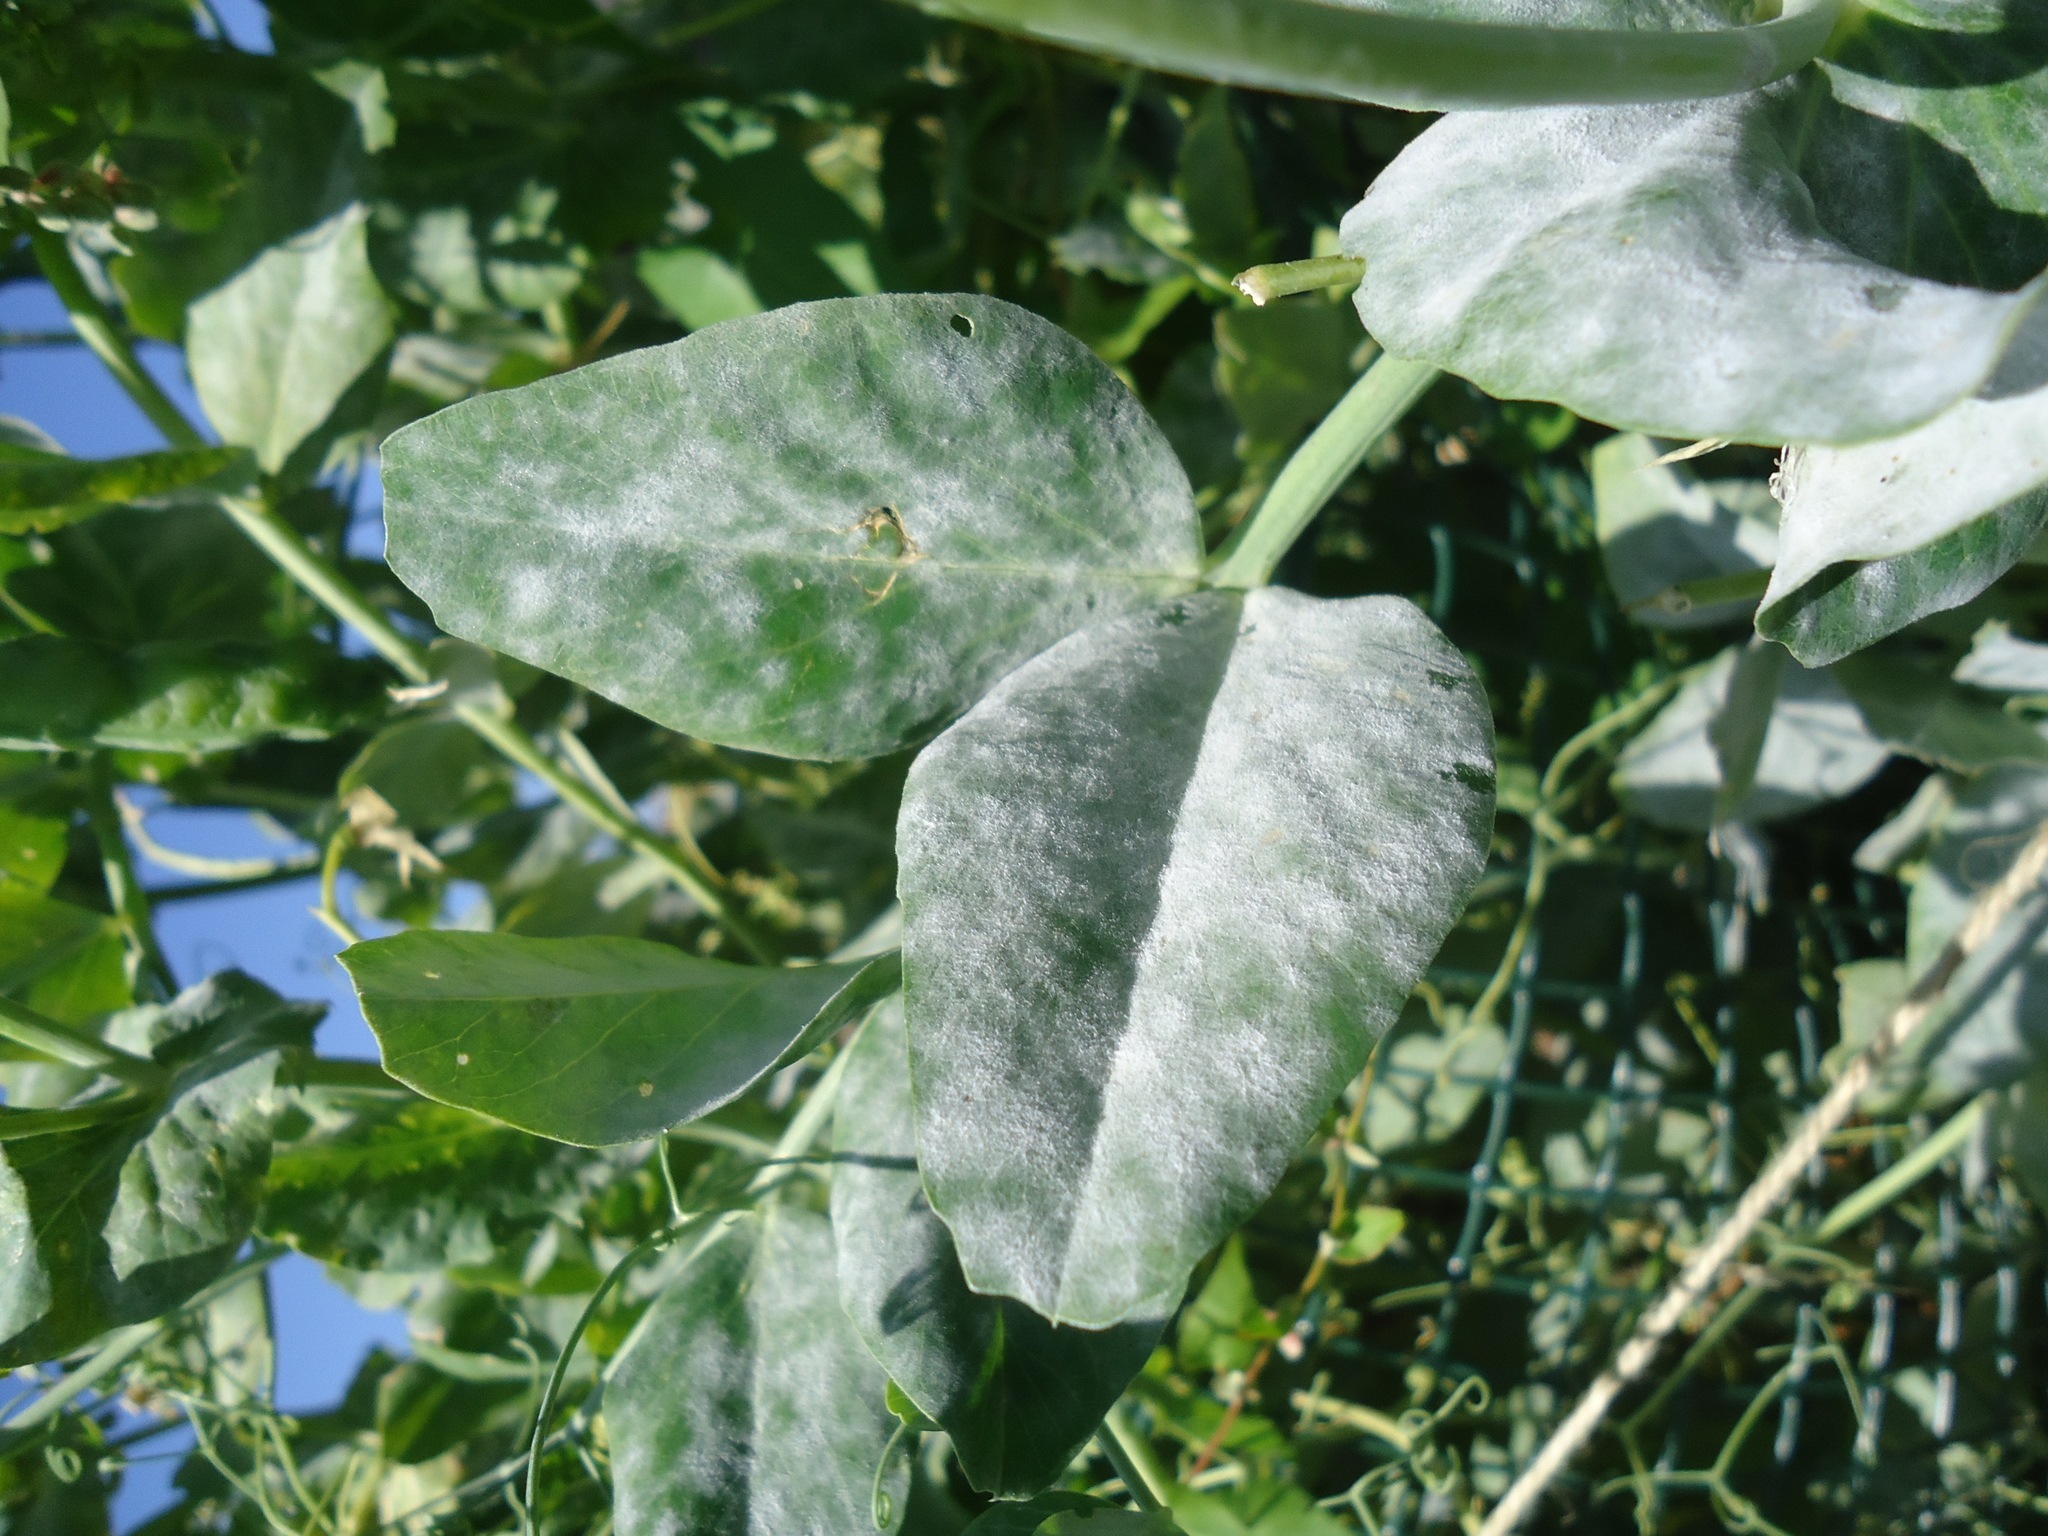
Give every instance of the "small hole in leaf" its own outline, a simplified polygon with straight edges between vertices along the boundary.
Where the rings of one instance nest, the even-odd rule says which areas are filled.
[[[975,327],[973,320],[965,314],[954,313],[949,321],[951,328],[964,337],[970,338],[974,335]]]

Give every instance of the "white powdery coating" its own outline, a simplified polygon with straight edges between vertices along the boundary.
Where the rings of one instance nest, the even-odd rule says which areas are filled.
[[[721,325],[532,387],[467,402],[394,436],[385,453],[392,564],[448,629],[577,680],[667,725],[721,743],[798,755],[846,757],[888,750],[955,713],[1010,667],[1096,615],[1125,611],[1192,584],[1201,556],[1190,488],[1169,446],[1129,391],[1076,341],[1027,311],[977,296],[893,296],[812,303]]]
[[[1500,396],[1556,400],[1596,420],[1664,435],[1766,443],[1851,441],[1908,430],[1982,384],[2037,296],[2031,287],[2011,295],[1926,282],[1856,256],[1820,229],[1808,194],[1771,129],[1772,92],[1723,99],[1668,105],[1452,113],[1414,140],[1343,220],[1342,248],[1369,263],[1355,302],[1369,330],[1393,354],[1434,362]]]
[[[37,1248],[27,1186],[8,1160],[4,1146],[0,1146],[0,1345],[7,1344],[42,1320],[49,1313],[53,1296],[50,1275]]]
[[[843,1536],[871,1530],[870,1483],[894,1422],[884,1407],[884,1379],[838,1305],[830,1222],[809,1210],[777,1206],[764,1217],[744,1216],[660,1296],[627,1345],[607,1393],[618,1532],[623,1536],[693,1536],[712,1531],[750,1536]],[[883,1485],[902,1509],[904,1474],[900,1468]]]
[[[1809,670],[1787,658],[1749,794],[1732,811],[1727,819],[1753,823],[1779,819],[1851,793],[1875,775],[1892,753],[1875,735],[1846,691],[1824,670]],[[1731,648],[1681,691],[1619,757],[1612,781],[1632,810],[1662,825],[1703,832],[1713,824],[1722,777],[1720,759],[1708,732],[1726,700],[1739,648]]]
[[[972,1286],[1018,1297],[1050,1317],[1095,1327],[1174,1304],[1192,1264],[1265,1195],[1329,1101],[1360,1065],[1447,931],[1481,869],[1492,813],[1490,717],[1463,661],[1411,604],[1387,597],[1328,603],[1268,588],[1243,599],[1211,593],[1080,633],[1011,676],[914,765],[899,826],[906,985],[922,1164],[933,1203],[952,1228]]]
[[[1763,603],[1765,610],[1790,597],[1835,563],[1889,559],[1920,549],[1984,516],[2042,497],[2048,484],[2048,388],[2026,394],[1999,400],[1969,399],[1954,406],[1923,427],[1898,437],[1845,449],[1803,449],[1790,453],[1779,483],[1784,500],[1779,558]]]

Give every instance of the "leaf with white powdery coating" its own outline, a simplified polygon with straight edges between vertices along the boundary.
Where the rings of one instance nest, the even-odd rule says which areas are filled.
[[[1737,25],[1748,8],[1705,0],[1575,0],[1505,3],[1498,0],[999,0],[913,0],[926,11],[1120,58],[1159,70],[1278,91],[1413,108],[1662,100],[1722,94],[1759,86],[1799,68],[1821,48],[1837,13],[1827,0],[1791,0],[1782,16],[1753,25]]]
[[[342,954],[390,1073],[432,1099],[474,1110],[550,1138],[589,1146],[641,1139],[727,1103],[784,1059],[799,1055],[897,986],[896,955],[852,963],[795,967],[744,966],[692,955],[667,945],[620,937],[540,938],[488,933],[409,932],[352,946]]]
[[[1369,264],[1355,301],[1369,331],[1392,353],[1457,372],[1497,397],[1555,400],[1592,419],[1669,437],[1765,443],[1854,441],[1901,432],[1921,424],[1986,382],[2041,293],[2040,283],[2009,293],[1911,274],[1863,251],[1904,248],[1966,268],[1975,255],[1960,234],[1887,197],[1860,211],[1872,222],[1852,243],[1825,226],[1814,205],[1823,192],[1838,215],[1855,204],[1849,172],[1881,124],[1856,114],[1808,112],[1810,97],[1775,91],[1670,105],[1451,114],[1410,143],[1343,220],[1342,248]]]
[[[1777,485],[1784,502],[1779,560],[1757,617],[1758,632],[1782,642],[1809,666],[1838,660],[1930,613],[1954,608],[1979,594],[2020,559],[2048,520],[2048,387],[2005,398],[1964,400],[1914,432],[1841,450],[1808,447],[1789,451]]]
[[[619,1355],[605,1394],[617,1531],[623,1536],[789,1536],[793,1533],[846,1536],[875,1531],[870,1504],[876,1470],[897,1422],[885,1407],[886,1379],[840,1308],[835,1284],[831,1225],[822,1215],[781,1205],[734,1219],[657,1298]],[[893,1456],[880,1485],[893,1513],[884,1533],[900,1526],[908,1484],[907,1458]]]
[[[1243,596],[1209,592],[1081,632],[1013,673],[912,766],[899,823],[906,1001],[921,1164],[932,1203],[952,1231],[971,1287],[1017,1298],[1054,1320],[1099,1328],[1172,1309],[1195,1262],[1256,1207],[1410,992],[1480,875],[1491,827],[1494,779],[1490,712],[1465,662],[1411,603],[1386,597],[1329,602],[1267,588]]]
[[[442,628],[582,683],[670,727],[717,743],[799,757],[846,758],[882,754],[939,728],[1007,672],[1074,629],[1193,587],[1202,556],[1191,490],[1170,445],[1125,386],[1076,340],[1027,311],[981,296],[890,295],[806,304],[710,326],[677,343],[603,361],[542,383],[465,402],[392,435],[383,457],[392,568],[430,603]]]
[[[278,472],[295,448],[323,424],[349,388],[382,353],[394,334],[393,309],[370,268],[366,241],[367,209],[356,203],[309,230],[269,250],[219,288],[196,301],[188,312],[187,355],[195,388],[206,415],[227,442],[251,448],[265,471]]]
[[[926,1201],[918,1170],[902,1004],[893,998],[874,1011],[852,1048],[837,1104],[831,1198],[842,1302],[857,1329],[892,1381],[948,1434],[970,1483],[985,1493],[1007,1498],[1036,1494],[1058,1479],[1158,1343],[1166,1317],[1126,1323],[1104,1331],[1056,1327],[1018,1301],[970,1292],[950,1234]]]

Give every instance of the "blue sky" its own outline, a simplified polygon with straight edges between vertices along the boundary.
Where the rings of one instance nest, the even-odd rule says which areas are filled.
[[[329,1004],[317,1041],[323,1055],[374,1058],[377,1050],[334,955],[339,943],[306,910],[316,895],[310,880],[233,896],[165,904],[158,917],[162,945],[182,984],[236,966],[288,995]],[[399,1315],[365,1312],[311,1261],[293,1255],[271,1270],[278,1342],[278,1401],[287,1412],[326,1406],[336,1398],[373,1342],[403,1352],[406,1334]],[[0,349],[0,413],[29,419],[78,456],[103,457],[161,446],[161,438],[84,347]],[[150,816],[151,836],[170,848],[212,856],[274,856],[285,850],[241,812],[172,811]],[[174,1457],[133,1466],[117,1498],[117,1530],[128,1530],[170,1501]],[[65,316],[46,286],[22,283],[0,287],[0,332],[65,330]],[[255,0],[213,0],[232,43],[253,52],[269,49],[267,17]],[[176,351],[155,346],[145,362],[192,416],[199,414]],[[368,487],[361,542],[373,544],[380,536],[373,479]],[[143,861],[144,881],[155,886],[180,884],[187,878]]]

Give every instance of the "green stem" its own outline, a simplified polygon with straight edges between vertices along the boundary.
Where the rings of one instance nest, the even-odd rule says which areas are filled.
[[[223,496],[218,500],[223,510],[260,549],[327,609],[356,631],[411,684],[420,685],[432,680],[424,651],[399,632],[341,573],[308,545],[301,535],[267,506],[246,497]]]
[[[6,1039],[49,1058],[111,1077],[145,1091],[156,1091],[164,1086],[168,1076],[156,1063],[79,1035],[15,1000],[0,995],[0,1039]]]
[[[1238,274],[1233,280],[1233,287],[1262,307],[1276,298],[1329,288],[1354,287],[1363,279],[1365,267],[1364,259],[1339,255],[1254,266]]]
[[[25,1139],[95,1125],[134,1114],[139,1102],[137,1096],[123,1093],[69,1109],[0,1109],[0,1142]]]
[[[131,985],[147,981],[162,1001],[176,995],[177,982],[156,940],[148,895],[137,878],[114,792],[111,765],[103,755],[94,759],[92,771],[92,793],[87,805],[88,819],[100,851],[104,882],[112,909],[126,942]]]
[[[1901,1160],[1833,1208],[1809,1235],[1810,1242],[1823,1243],[1843,1234],[1897,1199],[1967,1141],[1986,1112],[1986,1098],[1981,1096],[1973,1100]]]
[[[300,1086],[340,1090],[413,1096],[413,1090],[387,1073],[378,1063],[361,1060],[316,1058],[303,1063],[296,1080]]]
[[[690,864],[679,850],[632,818],[620,815],[594,790],[549,758],[521,728],[479,704],[456,705],[454,713],[504,756],[542,780],[564,802],[626,846],[656,863],[670,879],[700,904],[757,962],[773,965],[780,960],[774,949],[736,907],[727,892],[716,886]]]
[[[1440,375],[1434,367],[1381,354],[1290,458],[1264,499],[1213,558],[1204,582],[1212,587],[1248,590],[1266,584],[1283,556],[1327,502],[1355,470],[1370,448],[1411,409]]]
[[[261,1245],[242,1262],[157,1319],[108,1333],[95,1353],[0,1426],[0,1455],[14,1448],[28,1433],[51,1420],[68,1404],[126,1363],[179,1318],[197,1312],[288,1252],[282,1245]]]
[[[1124,1483],[1134,1502],[1144,1511],[1168,1509],[1173,1484],[1150,1445],[1138,1431],[1120,1403],[1113,1404],[1104,1417],[1096,1440]]]
[[[76,333],[114,375],[117,381],[174,447],[204,447],[204,439],[141,364],[134,351],[80,273],[62,237],[46,230],[31,233],[31,245],[41,270],[67,312]]]

